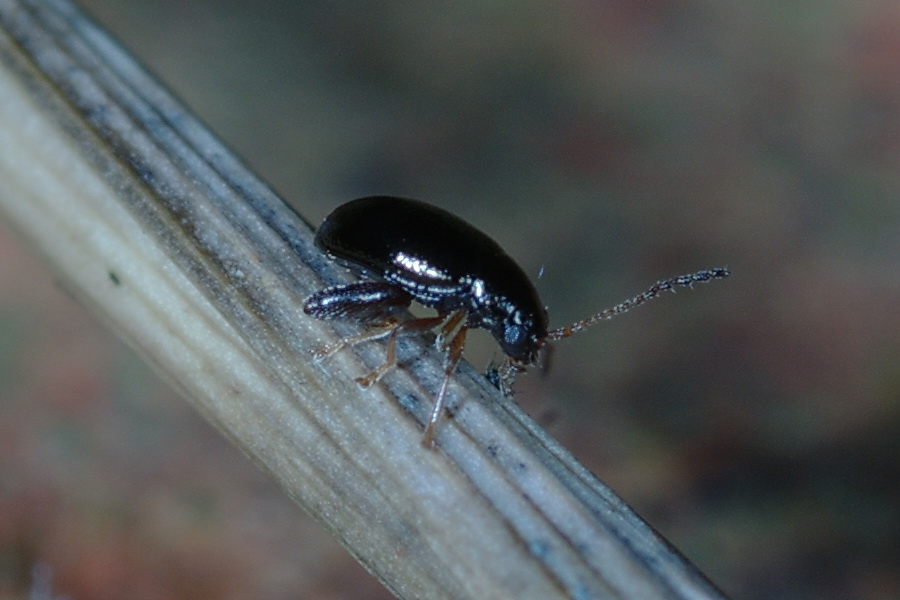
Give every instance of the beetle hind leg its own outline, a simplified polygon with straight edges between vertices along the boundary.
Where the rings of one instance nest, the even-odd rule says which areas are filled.
[[[325,346],[316,350],[314,354],[317,359],[325,358],[349,346],[391,335],[401,321],[393,314],[410,306],[412,300],[411,296],[401,288],[388,282],[374,281],[362,281],[356,283],[331,287],[316,293],[309,297],[304,304],[303,310],[307,314],[322,320],[347,319],[361,323],[374,324],[372,328],[357,335]]]
[[[376,322],[392,315],[398,311],[409,307],[413,298],[401,288],[388,282],[378,281],[362,281],[354,283],[330,287],[313,294],[304,302],[303,311],[307,314],[321,320],[347,319],[359,322]]]

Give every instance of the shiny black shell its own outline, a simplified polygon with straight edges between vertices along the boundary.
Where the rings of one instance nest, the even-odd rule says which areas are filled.
[[[467,311],[467,326],[488,329],[507,355],[520,362],[533,363],[547,333],[548,317],[535,288],[519,265],[490,237],[451,213],[421,201],[387,196],[372,196],[351,201],[335,209],[317,230],[315,240],[318,247],[339,260],[362,269],[370,276],[399,286],[417,301],[444,314],[460,310]]]

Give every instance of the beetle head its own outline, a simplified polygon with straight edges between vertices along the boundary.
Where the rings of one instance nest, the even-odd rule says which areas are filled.
[[[546,336],[546,326],[544,321],[530,317],[523,317],[520,312],[516,311],[509,314],[499,322],[497,327],[492,332],[503,352],[513,361],[521,365],[531,365],[535,363],[538,357],[538,353]]]

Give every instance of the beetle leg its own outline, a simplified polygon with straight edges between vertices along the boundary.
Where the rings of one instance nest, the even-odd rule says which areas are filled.
[[[432,448],[437,424],[442,416],[446,400],[446,396],[451,377],[460,358],[464,347],[468,325],[463,325],[453,337],[447,347],[447,352],[444,377],[433,408],[429,421],[426,426],[421,443],[428,448]],[[447,321],[455,321],[454,326],[462,319],[459,315],[465,316],[465,312],[461,311]]]
[[[507,360],[502,367],[500,378],[501,378],[501,390],[504,396],[512,396],[513,392],[512,388],[517,375],[525,371],[525,367],[511,360]]]
[[[396,365],[396,340],[399,334],[403,332],[414,331],[423,331],[431,329],[442,323],[446,318],[443,314],[435,317],[418,318],[392,324],[388,331],[384,333],[379,332],[380,337],[390,332],[390,337],[388,341],[386,360],[382,365],[367,375],[356,379],[357,382],[365,387],[367,387],[378,381],[392,368]]]
[[[460,310],[450,316],[443,324],[435,341],[436,347],[442,350],[447,349],[448,344],[448,340],[452,331],[455,329],[466,316],[466,312],[461,310]]]
[[[316,358],[320,359],[331,355],[344,348],[366,341],[377,339],[392,333],[399,320],[391,315],[399,310],[406,308],[411,304],[412,298],[402,288],[386,282],[376,281],[364,281],[351,284],[331,287],[314,294],[307,299],[303,308],[305,313],[322,320],[343,319],[350,319],[365,323],[382,321],[379,325],[356,336],[342,340],[319,349],[315,353]]]
[[[356,283],[329,287],[314,294],[305,301],[303,309],[306,314],[322,320],[343,319],[351,319],[360,322],[370,322],[382,320],[398,311],[409,307],[413,298],[399,286],[384,281],[362,281]]]
[[[348,338],[342,339],[336,342],[317,349],[314,353],[316,359],[324,359],[347,347],[353,346],[360,343],[378,339],[386,336],[392,334],[400,322],[398,319],[392,317],[382,324],[362,332],[359,334]]]

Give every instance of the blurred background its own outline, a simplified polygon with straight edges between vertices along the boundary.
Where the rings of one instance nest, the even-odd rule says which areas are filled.
[[[900,588],[900,7],[895,0],[832,2],[614,0],[424,3],[312,1],[84,0],[80,3],[141,59],[308,220],[318,223],[334,206],[357,196],[386,193],[420,198],[450,209],[495,237],[535,279],[556,327],[621,301],[663,277],[724,264],[734,270],[733,278],[667,297],[557,345],[551,373],[519,378],[517,400],[730,596],[750,599],[897,599]],[[49,272],[0,223],[0,599],[26,597],[35,564],[50,566],[54,591],[76,600],[135,598],[371,599],[391,596],[135,356],[55,285]],[[479,368],[496,352],[486,335],[467,354]]]

